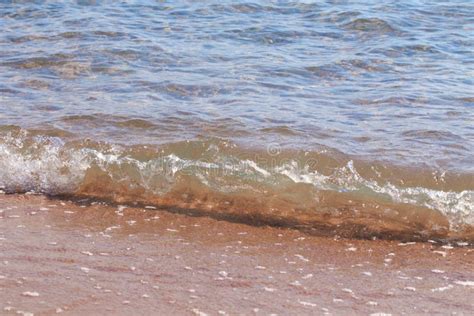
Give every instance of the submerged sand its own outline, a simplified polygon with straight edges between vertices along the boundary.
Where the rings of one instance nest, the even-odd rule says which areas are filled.
[[[342,239],[311,236],[297,230],[268,227],[257,227],[202,217],[196,217],[142,207],[109,206],[84,200],[73,202],[32,195],[1,195],[0,203],[0,314],[48,315],[59,313],[75,315],[99,315],[104,314],[127,315],[175,314],[194,315],[258,315],[371,314],[375,313],[398,314],[448,314],[469,315],[474,309],[474,248],[464,243],[444,245],[435,242],[419,243],[404,243],[396,241]]]

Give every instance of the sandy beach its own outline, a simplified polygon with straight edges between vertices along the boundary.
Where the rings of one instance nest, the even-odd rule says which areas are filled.
[[[0,1],[0,315],[266,315],[474,315],[474,1],[344,1]]]
[[[461,242],[454,245],[442,245],[435,242],[404,243],[399,241],[357,240],[310,236],[297,230],[268,227],[258,227],[156,210],[151,207],[136,208],[124,206],[109,206],[87,200],[74,202],[35,195],[1,195],[0,203],[0,314],[47,315],[59,313],[70,315],[142,315],[161,314],[216,315],[325,314],[330,315],[353,314],[368,315],[376,313],[395,314],[445,314],[468,315],[474,309],[474,248]]]

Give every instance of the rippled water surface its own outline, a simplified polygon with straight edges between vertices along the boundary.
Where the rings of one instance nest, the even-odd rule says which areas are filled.
[[[160,196],[176,187],[180,177],[188,176],[209,190],[228,196],[229,192],[272,192],[280,198],[292,183],[297,202],[290,204],[296,209],[312,209],[321,191],[350,192],[376,201],[422,207],[446,213],[451,223],[474,224],[474,4],[470,1],[253,1],[75,1],[0,1],[0,162],[3,166],[0,183],[5,191],[36,190],[50,192],[70,192],[83,189],[87,178],[101,179],[96,168],[118,183],[134,184],[144,192]],[[302,198],[300,184],[310,185],[313,191]],[[209,175],[209,169],[228,170],[218,175]],[[164,176],[164,165],[170,166],[171,176]],[[186,175],[178,174],[193,167]]]

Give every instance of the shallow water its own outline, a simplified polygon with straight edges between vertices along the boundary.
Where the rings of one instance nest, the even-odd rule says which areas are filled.
[[[0,1],[0,187],[6,192],[36,191],[51,194],[85,194],[120,201],[140,200],[172,203],[188,208],[212,208],[239,214],[250,210],[274,219],[320,216],[327,213],[345,222],[366,213],[361,220],[387,218],[420,234],[419,221],[432,221],[429,232],[470,230],[474,224],[474,96],[472,92],[474,73],[474,5],[468,1],[446,2],[402,1],[362,3],[341,1],[311,2],[246,2],[128,1],[120,3],[101,1],[54,2],[42,1]],[[449,223],[437,219],[440,213]],[[421,219],[408,220],[422,213]]]
[[[470,315],[474,307],[474,248],[463,242],[445,245],[434,242],[428,243],[373,240],[354,240],[309,236],[299,231],[272,227],[259,227],[214,220],[207,217],[185,216],[138,207],[115,207],[84,201],[79,204],[61,200],[29,195],[0,196],[0,259],[2,263],[0,273],[0,309],[3,315],[33,314],[38,315],[70,314],[79,315],[197,315],[205,313],[209,315],[288,315],[374,315],[391,314],[424,315],[443,314]]]

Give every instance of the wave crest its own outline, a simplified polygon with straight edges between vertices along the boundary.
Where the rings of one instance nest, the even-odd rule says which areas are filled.
[[[365,178],[357,169],[353,160],[332,167],[324,166],[310,155],[297,157],[289,155],[284,159],[278,159],[273,155],[252,155],[228,141],[201,141],[176,143],[158,148],[145,146],[126,147],[112,144],[93,142],[89,140],[67,141],[59,137],[35,136],[24,130],[16,130],[3,136],[0,141],[0,188],[9,193],[32,191],[52,195],[88,196],[120,202],[138,202],[192,209],[206,213],[259,219],[264,222],[288,224],[338,233],[349,231],[346,235],[360,235],[367,236],[385,233],[389,235],[436,236],[472,238],[474,222],[474,190],[446,191],[424,187],[402,186],[390,182]]]

